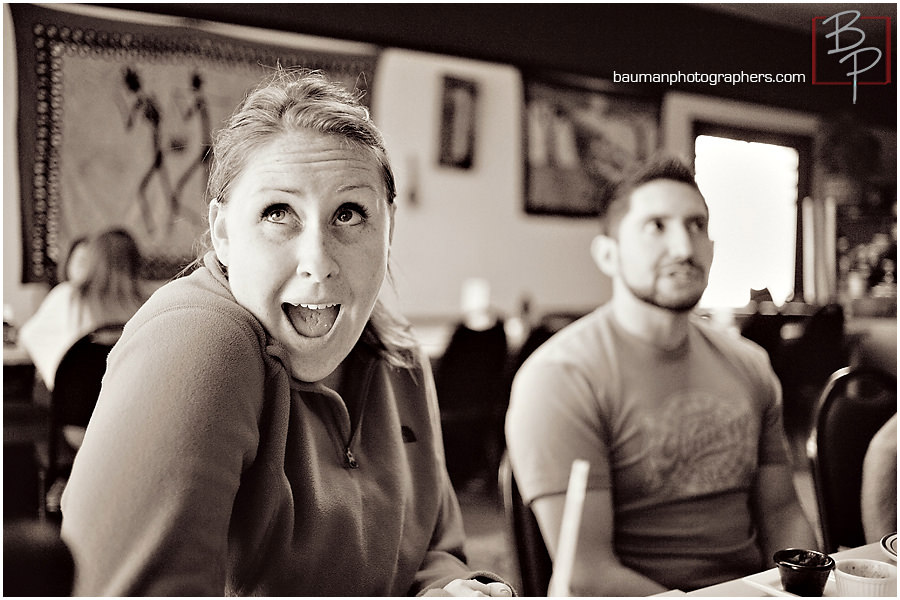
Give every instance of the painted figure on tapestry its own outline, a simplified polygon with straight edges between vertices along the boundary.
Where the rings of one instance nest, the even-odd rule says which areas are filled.
[[[195,160],[189,164],[187,168],[179,178],[172,193],[171,204],[174,210],[180,207],[180,197],[185,186],[191,178],[198,172],[205,184],[208,177],[211,141],[211,122],[208,103],[203,88],[203,79],[199,73],[195,72],[192,77],[191,85],[192,91],[192,97],[189,104],[182,114],[183,120],[187,123],[192,120],[196,120],[199,124],[199,138],[202,142]],[[193,219],[195,215],[190,211],[183,211],[183,215]],[[186,148],[183,144],[180,148]]]
[[[175,202],[169,177],[165,167],[163,151],[161,140],[161,126],[162,114],[158,104],[153,95],[143,90],[138,73],[130,68],[126,68],[124,79],[126,86],[135,96],[135,100],[127,117],[126,128],[130,131],[135,123],[135,116],[144,119],[151,129],[153,146],[152,151],[153,158],[150,166],[141,180],[138,190],[138,199],[141,205],[144,223],[148,233],[153,233],[155,229],[154,221],[147,195],[147,188],[154,176],[158,178],[165,194]],[[177,205],[173,204],[172,213],[177,212]]]

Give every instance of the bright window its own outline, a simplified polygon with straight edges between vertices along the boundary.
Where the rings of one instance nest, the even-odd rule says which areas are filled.
[[[708,204],[710,213],[710,235],[715,243],[715,254],[708,287],[700,303],[705,308],[738,308],[748,305],[751,289],[768,289],[775,303],[780,306],[794,295],[796,249],[799,154],[794,148],[706,135],[699,135],[695,143],[695,170],[697,183]]]

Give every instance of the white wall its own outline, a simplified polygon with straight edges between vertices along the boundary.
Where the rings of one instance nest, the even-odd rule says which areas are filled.
[[[518,70],[508,66],[400,50],[387,50],[378,64],[373,93],[373,116],[385,135],[398,181],[398,210],[392,254],[394,275],[401,309],[412,320],[458,314],[462,282],[469,277],[485,278],[490,282],[494,306],[507,314],[515,314],[522,294],[532,295],[537,311],[557,309],[587,310],[606,300],[609,293],[608,281],[598,271],[589,256],[589,245],[598,228],[594,220],[529,216],[523,211],[522,86]],[[445,74],[470,80],[478,87],[474,166],[467,170],[439,166],[438,159],[442,81]],[[415,193],[415,203],[410,203],[410,192]]]

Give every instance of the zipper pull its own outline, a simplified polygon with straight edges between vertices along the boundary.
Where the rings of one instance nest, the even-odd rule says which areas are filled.
[[[351,469],[355,469],[360,468],[352,452],[348,446],[345,452],[345,457],[346,467]]]

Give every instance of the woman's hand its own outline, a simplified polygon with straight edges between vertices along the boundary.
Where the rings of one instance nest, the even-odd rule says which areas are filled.
[[[452,596],[467,596],[504,597],[512,597],[512,591],[509,586],[501,582],[483,583],[473,579],[454,579],[442,589]]]

